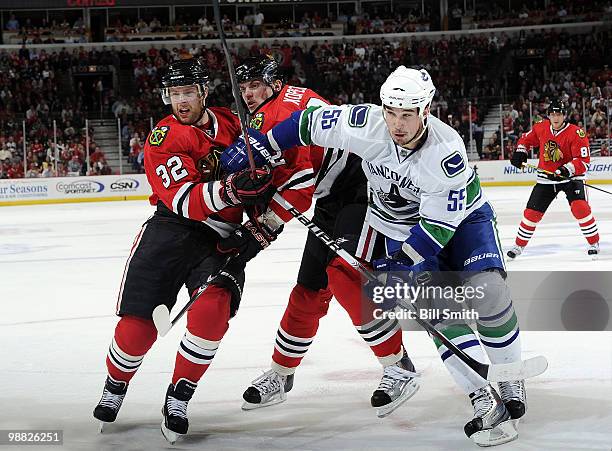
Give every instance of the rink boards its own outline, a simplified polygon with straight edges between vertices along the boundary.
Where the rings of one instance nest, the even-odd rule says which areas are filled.
[[[15,179],[0,180],[0,206],[82,202],[92,202],[126,200],[145,200],[152,193],[145,174],[49,178]],[[528,168],[521,170],[514,167],[507,160],[501,161],[476,161],[470,163],[479,176],[483,186],[510,186],[533,185],[536,177],[534,169]],[[595,184],[612,184],[612,157],[597,157],[590,162],[589,181]],[[533,165],[537,165],[537,160],[533,159],[528,162]]]

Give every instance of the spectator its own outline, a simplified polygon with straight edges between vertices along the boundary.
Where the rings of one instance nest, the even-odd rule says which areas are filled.
[[[42,162],[42,168],[41,177],[47,178],[49,177],[53,177],[55,176],[52,165],[46,162]]]
[[[0,150],[0,164],[1,164],[6,161],[11,159],[12,155],[11,150],[10,152],[6,146],[4,144]]]
[[[20,27],[19,21],[16,18],[14,14],[11,14],[9,21],[6,24],[6,30],[11,32],[15,32],[19,31]]]
[[[254,32],[254,37],[257,38],[261,38],[262,36],[262,32],[264,21],[264,14],[260,11],[262,10],[258,10],[254,16],[253,22],[254,26],[253,28]]]
[[[99,146],[95,146],[95,150],[90,156],[90,163],[96,163],[99,161],[104,160],[105,162],[105,155],[104,153]]]
[[[37,163],[31,163],[29,166],[28,170],[26,171],[25,178],[38,178],[40,175],[40,173],[36,164]]]
[[[68,161],[67,168],[68,173],[66,174],[69,176],[76,176],[80,175],[82,164],[77,155],[73,155],[71,159]]]
[[[597,107],[596,111],[593,113],[590,120],[591,126],[596,127],[603,127],[606,123],[607,118],[600,107]]]

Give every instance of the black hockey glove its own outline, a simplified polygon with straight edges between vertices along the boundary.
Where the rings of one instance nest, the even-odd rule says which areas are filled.
[[[244,205],[259,205],[268,203],[276,192],[276,188],[272,184],[272,175],[271,170],[267,167],[257,168],[253,177],[250,169],[245,169],[230,175],[221,180],[221,186],[220,195],[222,199],[227,205],[234,206],[241,204]]]
[[[218,251],[225,254],[236,254],[232,260],[238,263],[245,264],[252,259],[261,251],[269,246],[278,236],[283,231],[283,225],[273,231],[258,221],[248,220],[237,229],[227,238],[221,240],[217,245]]]
[[[387,311],[394,309],[398,304],[399,300],[398,296],[405,292],[402,287],[412,285],[412,265],[395,259],[384,258],[372,260],[373,271],[377,271],[377,281],[367,281],[364,287],[364,295],[375,303],[377,308]]]
[[[510,163],[514,166],[522,170],[523,164],[527,162],[528,158],[526,151],[517,148],[512,155]]]
[[[560,167],[554,172],[557,174],[562,177],[566,178],[570,178],[572,175],[570,172],[570,171],[565,165]]]
[[[560,166],[554,173],[548,174],[547,173],[547,178],[552,181],[558,182],[570,179],[572,175],[569,170],[566,166]]]

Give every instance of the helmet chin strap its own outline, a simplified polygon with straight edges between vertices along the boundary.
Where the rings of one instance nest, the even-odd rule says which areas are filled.
[[[417,134],[409,141],[401,146],[401,147],[405,147],[410,144],[414,142],[418,142],[422,137],[425,133],[427,128],[427,119],[420,115],[422,126],[422,127],[421,131]]]
[[[198,118],[195,122],[195,124],[197,124],[201,121],[203,117],[206,112],[206,105],[205,98],[206,97],[202,96],[202,100],[201,104],[202,108],[201,107],[201,112]]]
[[[204,96],[202,94],[201,108],[202,106],[200,114],[196,120],[192,123],[188,125],[192,125],[197,126],[202,119],[204,115],[206,112],[206,105]]]

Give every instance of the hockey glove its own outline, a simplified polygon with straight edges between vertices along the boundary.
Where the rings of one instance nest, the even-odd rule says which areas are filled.
[[[547,173],[547,178],[552,181],[558,182],[570,179],[572,174],[570,173],[569,169],[565,166],[560,166],[554,173],[548,174]]]
[[[403,263],[397,260],[385,258],[383,259],[376,259],[371,262],[374,270],[380,272],[377,276],[378,281],[371,281],[366,283],[364,287],[364,292],[365,296],[372,300],[377,304],[377,308],[387,311],[395,308],[398,304],[399,299],[398,296],[405,292],[404,287],[411,285],[411,266]]]
[[[514,152],[511,158],[510,164],[520,169],[522,169],[524,163],[526,163],[528,159],[527,153],[525,149],[521,147],[518,147]]]
[[[224,171],[228,173],[234,173],[249,167],[247,148],[243,134],[235,142],[224,150],[221,155],[221,165]],[[249,140],[255,164],[258,167],[265,165],[272,158],[272,154],[269,150],[271,147],[267,136],[257,130],[249,128],[248,130]]]
[[[272,184],[272,172],[267,166],[256,169],[253,175],[250,169],[244,169],[228,176],[221,181],[220,197],[228,206],[245,205],[252,205],[267,204],[276,192],[276,188]]]
[[[234,254],[235,256],[231,261],[244,265],[253,258],[261,251],[269,246],[278,236],[283,231],[283,226],[273,231],[258,221],[248,220],[237,229],[228,237],[218,242],[217,247],[219,252],[226,254]]]
[[[564,165],[560,167],[555,171],[555,174],[559,175],[559,176],[567,179],[568,178],[572,177],[573,174],[572,174],[567,166]]]

